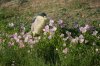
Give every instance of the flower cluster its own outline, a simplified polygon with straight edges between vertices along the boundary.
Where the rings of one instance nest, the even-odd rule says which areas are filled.
[[[66,46],[67,42],[69,42],[69,44],[86,44],[92,41],[86,38],[88,37],[85,37],[89,35],[88,34],[92,36],[96,36],[98,38],[97,36],[98,32],[97,30],[91,30],[92,29],[90,25],[86,24],[83,28],[83,26],[79,26],[79,24],[78,23],[74,23],[74,28],[77,28],[74,30],[77,30],[77,34],[79,35],[76,35],[72,36],[74,32],[74,31],[65,30],[66,32],[66,34],[61,32],[60,33],[62,34],[59,35],[62,39],[64,43],[63,44],[64,49],[63,50],[62,52],[65,54],[67,54],[68,50],[67,46],[66,48],[67,44]],[[54,21],[55,23],[55,21],[51,19],[48,25],[45,26],[43,30],[45,35],[48,35],[48,38],[51,39],[55,32],[58,28],[56,27]],[[57,26],[61,28],[58,29],[61,29],[66,28],[67,30],[67,28],[64,23],[63,20],[60,19],[56,25],[59,25]],[[90,30],[92,32],[92,34],[88,33]],[[58,50],[58,49],[57,48],[57,50]]]
[[[59,35],[62,37],[63,37],[63,41],[66,42],[68,39],[70,42],[71,43],[83,43],[85,40],[84,36],[81,34],[78,36],[77,35],[74,39],[71,35],[71,32],[67,31],[66,31],[67,37],[64,37],[64,34]]]
[[[89,25],[85,25],[85,27],[81,27],[79,28],[80,32],[85,33],[87,32],[88,29],[89,31],[90,27]]]
[[[54,23],[54,20],[50,19],[49,24],[50,25],[46,25],[43,30],[44,31],[44,35],[48,34],[49,35],[48,38],[51,39],[57,29],[57,28]]]
[[[68,36],[64,36],[65,34],[61,33],[60,38],[61,36],[64,42],[64,46],[66,46],[65,43],[66,45],[66,41],[70,41],[71,44],[79,44],[77,43],[84,44],[92,41],[90,41],[89,39],[88,41],[86,36],[87,36],[89,35],[88,34],[92,36],[96,36],[98,40],[99,38],[98,37],[100,37],[96,35],[98,35],[98,31],[96,30],[93,31],[91,30],[92,33],[90,34],[91,33],[85,34],[88,30],[89,32],[91,28],[91,26],[87,24],[83,27],[79,27],[77,23],[76,25],[77,27],[75,28],[79,29],[79,33],[77,30],[78,35],[74,36],[72,36],[73,32],[67,31],[66,31],[66,35]],[[62,22],[61,21],[61,23],[62,23]],[[66,27],[65,26],[65,28],[66,28]],[[89,38],[90,37],[88,37],[88,38]]]
[[[21,34],[16,33],[12,35],[11,36],[11,41],[7,44],[10,46],[12,46],[16,44],[17,43],[20,49],[21,48],[25,47],[25,44],[28,44],[30,47],[31,49],[35,43],[36,44],[39,40],[40,39],[40,35],[39,37],[32,37],[31,33]]]
[[[67,30],[67,27],[66,27],[64,22],[63,23],[63,19],[62,21],[61,19],[56,22],[52,19],[50,19],[49,22],[49,24],[45,25],[44,29],[43,30],[43,34],[49,37],[47,38],[50,39],[54,36],[56,31],[58,30],[56,29],[60,29],[63,30],[63,28],[66,28],[65,32],[65,33],[60,32],[60,35],[59,35],[62,39],[63,40],[63,44],[62,44],[64,48],[64,50],[62,52],[66,54],[68,52],[68,48],[66,48],[67,44],[66,46],[67,42],[70,44],[85,44],[91,41],[87,39],[86,40],[86,36],[88,32],[89,29],[90,31],[91,27],[91,26],[87,24],[83,27],[84,26],[79,26],[79,24],[78,23],[74,23],[74,28],[77,28],[74,30],[80,30],[76,32],[79,34],[77,35],[72,36],[74,32],[75,31],[71,31]],[[25,29],[24,25],[21,25],[20,30],[21,28],[20,32],[21,31],[20,33],[14,33],[14,34],[10,36],[10,42],[9,40],[8,44],[10,47],[15,45],[16,44],[20,47],[18,48],[22,48],[26,46],[25,44],[28,44],[31,48],[35,45],[34,44],[38,43],[41,37],[42,36],[37,37],[33,37],[30,32],[26,33],[25,34]],[[96,30],[95,30],[91,32],[93,33],[88,35],[95,36],[96,36],[98,40],[99,38],[100,40],[100,36],[97,36],[99,32]],[[9,23],[9,26],[12,27],[15,25],[13,23]],[[0,37],[0,42],[1,44],[2,40]],[[93,45],[96,44],[94,40]],[[56,28],[59,27],[61,28]]]

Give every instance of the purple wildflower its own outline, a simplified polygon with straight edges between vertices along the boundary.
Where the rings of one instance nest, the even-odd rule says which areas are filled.
[[[49,25],[46,25],[44,29],[42,30],[45,32],[49,32]]]

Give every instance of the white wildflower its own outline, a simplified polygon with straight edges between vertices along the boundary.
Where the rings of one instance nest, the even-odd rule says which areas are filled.
[[[95,32],[94,30],[92,35],[96,36],[98,32],[98,31],[95,30]]]
[[[63,37],[63,41],[67,41],[68,39],[68,37],[64,38]]]
[[[66,47],[66,43],[65,44],[64,42],[63,47]]]
[[[58,51],[58,48],[55,49]]]
[[[79,37],[79,42],[82,43],[84,42],[84,36],[81,34]]]
[[[86,40],[85,39],[85,43],[88,43],[90,41]]]
[[[81,34],[79,37],[79,39],[83,39],[85,37]]]
[[[84,42],[84,39],[80,39],[79,42],[82,43]]]
[[[61,34],[60,37],[64,37],[64,34]]]
[[[71,41],[71,43],[78,43],[79,38],[77,36],[76,38],[72,38]]]
[[[71,36],[71,32],[67,31],[66,30],[66,34],[69,36]]]
[[[19,34],[18,38],[21,39],[21,36]]]
[[[97,45],[95,44],[97,43],[93,42],[93,46]]]
[[[97,52],[100,50],[97,48],[94,50]]]
[[[82,27],[80,27],[79,30],[83,33],[85,33],[87,31],[86,28]]]
[[[24,42],[28,42],[29,37],[27,35],[24,40]]]
[[[49,26],[53,26],[54,24],[54,20],[50,19]]]
[[[9,27],[13,27],[14,25],[14,23],[9,23],[9,25],[8,23]]]
[[[64,48],[66,49],[63,49],[63,53],[66,54],[68,53],[68,48]]]
[[[30,53],[32,51],[28,50],[27,52]]]

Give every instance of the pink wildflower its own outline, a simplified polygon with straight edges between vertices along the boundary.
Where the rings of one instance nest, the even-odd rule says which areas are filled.
[[[91,27],[89,25],[85,25],[84,29],[85,28],[87,30]]]

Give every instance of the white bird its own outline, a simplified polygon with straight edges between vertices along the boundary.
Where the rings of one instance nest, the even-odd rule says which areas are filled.
[[[38,35],[41,31],[46,22],[47,18],[46,14],[44,13],[42,13],[37,16],[36,17],[34,20],[34,21],[31,26],[31,31],[33,34],[33,36]]]

